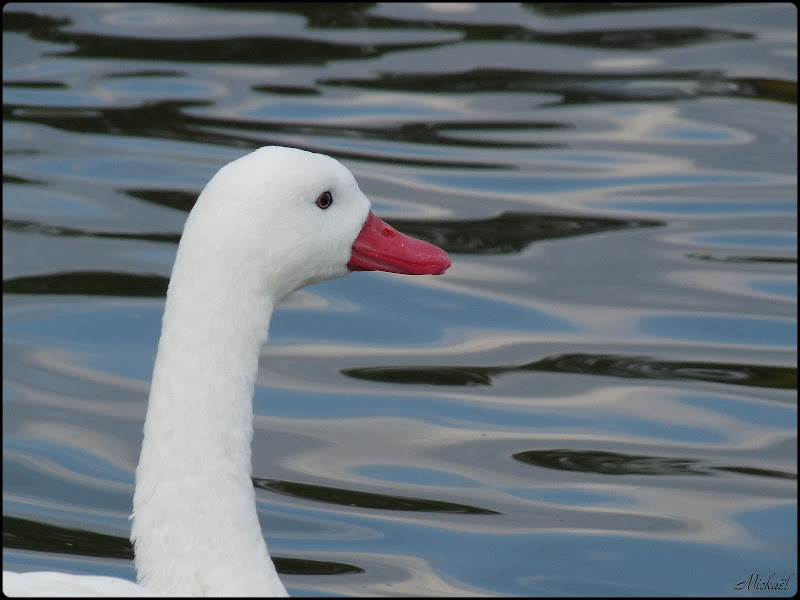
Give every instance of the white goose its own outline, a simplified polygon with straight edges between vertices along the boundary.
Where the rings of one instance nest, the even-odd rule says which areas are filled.
[[[306,285],[343,276],[354,270],[377,270],[408,274],[441,274],[451,265],[447,254],[436,246],[399,233],[372,214],[369,203],[349,170],[330,157],[297,149],[265,146],[223,167],[206,186],[187,219],[169,285],[150,394],[133,503],[132,532],[139,585],[123,579],[47,572],[19,573],[4,572],[3,589],[7,595],[166,595],[287,596],[261,534],[251,479],[252,399],[260,349],[267,339],[271,314],[281,298]]]

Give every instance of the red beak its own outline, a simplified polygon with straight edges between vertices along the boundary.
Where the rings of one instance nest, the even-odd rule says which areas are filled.
[[[377,270],[395,273],[418,275],[427,274],[442,274],[451,264],[449,257],[443,250],[432,244],[402,234],[378,218],[370,211],[367,219],[353,245],[348,268],[352,271]]]

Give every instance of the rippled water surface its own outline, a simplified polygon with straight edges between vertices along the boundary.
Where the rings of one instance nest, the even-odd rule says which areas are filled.
[[[333,155],[353,171],[378,214],[397,228],[440,245],[450,253],[454,266],[441,278],[360,273],[295,292],[276,312],[258,376],[253,467],[261,525],[288,591],[300,595],[524,595],[761,594],[738,584],[758,575],[797,591],[796,320],[797,13],[793,5],[596,5],[491,4],[286,5],[10,4],[3,9],[3,568],[135,576],[128,537],[133,481],[167,282],[184,219],[205,182],[224,164],[262,145],[288,145]]]

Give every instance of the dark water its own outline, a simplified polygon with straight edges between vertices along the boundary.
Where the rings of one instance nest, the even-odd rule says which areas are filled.
[[[797,590],[796,325],[797,13],[792,5],[285,5],[226,5],[5,5],[3,15],[3,459],[4,567],[134,576],[128,537],[134,471],[167,281],[183,222],[203,184],[224,164],[264,144],[290,145],[333,155],[351,169],[379,215],[399,229],[443,246],[454,261],[441,278],[361,273],[296,292],[277,311],[262,358],[255,403],[254,473],[262,528],[291,594],[512,595],[792,594]],[[791,576],[786,591],[733,590],[737,583],[773,574],[773,584]]]

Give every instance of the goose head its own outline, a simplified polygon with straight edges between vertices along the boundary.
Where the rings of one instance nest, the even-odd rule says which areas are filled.
[[[376,270],[408,274],[441,274],[450,266],[450,259],[444,251],[433,245],[400,233],[372,214],[369,201],[361,191],[352,173],[339,162],[328,156],[292,148],[271,146],[261,148],[223,167],[209,182],[198,199],[186,223],[173,273],[173,281],[184,270],[194,277],[201,274],[206,285],[217,285],[240,292],[247,288],[260,295],[268,295],[276,302],[293,291],[306,285],[340,277],[356,270]]]

